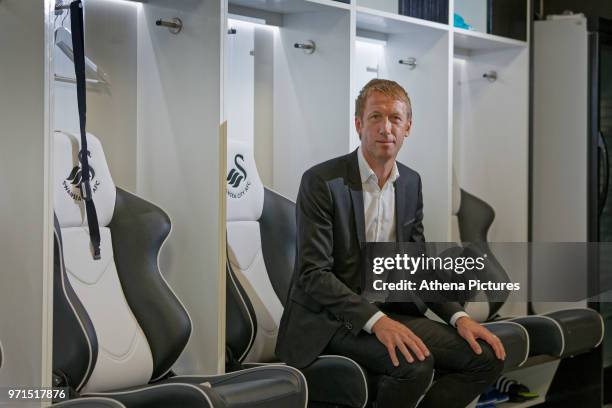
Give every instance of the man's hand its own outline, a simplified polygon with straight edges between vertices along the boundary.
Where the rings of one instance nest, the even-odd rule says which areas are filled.
[[[410,329],[401,323],[392,319],[387,316],[383,316],[372,326],[372,331],[380,342],[385,345],[387,349],[392,362],[395,367],[399,366],[399,361],[396,352],[397,347],[409,363],[415,362],[408,348],[409,348],[419,360],[423,361],[430,354],[427,348],[420,338],[413,333]]]
[[[497,358],[501,360],[505,359],[506,355],[504,347],[499,338],[483,326],[469,317],[463,316],[458,319],[455,324],[459,334],[465,339],[476,354],[481,354],[482,350],[476,339],[480,338],[489,344],[493,349]]]

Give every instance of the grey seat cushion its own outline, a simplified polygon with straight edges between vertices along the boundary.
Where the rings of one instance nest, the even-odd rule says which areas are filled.
[[[577,308],[557,311],[541,315],[526,316],[512,319],[526,328],[530,336],[531,346],[530,355],[549,355],[557,357],[573,356],[590,350],[598,346],[603,339],[604,331],[603,319],[599,313],[594,310],[585,308]]]
[[[292,367],[279,364],[271,364],[265,366],[255,367],[221,375],[209,375],[177,376],[164,380],[160,384],[184,383],[207,387],[210,395],[220,402],[220,407],[264,407],[268,408],[305,407],[307,399],[307,389],[306,380],[300,371]]]
[[[493,333],[499,337],[506,351],[506,359],[504,362],[504,372],[520,366],[529,358],[530,342],[529,335],[524,327],[514,322],[506,321],[496,321],[483,324]]]

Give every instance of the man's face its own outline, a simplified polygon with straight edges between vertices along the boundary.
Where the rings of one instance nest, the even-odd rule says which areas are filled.
[[[379,92],[373,91],[367,97],[362,117],[356,117],[355,122],[356,130],[360,136],[362,149],[366,158],[370,159],[382,164],[395,159],[403,143],[404,138],[408,136],[411,126],[411,122],[408,118],[407,106],[405,102]]]

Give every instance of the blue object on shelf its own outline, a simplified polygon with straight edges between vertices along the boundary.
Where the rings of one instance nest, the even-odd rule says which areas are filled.
[[[500,392],[500,391],[493,387],[489,387],[489,389],[485,393],[481,394],[476,406],[478,408],[492,408],[497,406],[495,405],[505,402],[509,401],[509,397],[508,394]]]
[[[467,30],[471,30],[472,28],[472,26],[466,23],[463,17],[456,13],[454,13],[454,26],[458,28],[466,29]]]

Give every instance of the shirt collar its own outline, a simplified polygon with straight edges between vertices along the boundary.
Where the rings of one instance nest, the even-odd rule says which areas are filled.
[[[357,154],[358,158],[358,162],[361,181],[363,183],[367,182],[372,176],[376,182],[378,182],[378,178],[366,160],[364,156],[360,145]],[[394,163],[393,168],[391,173],[387,182],[394,183],[399,176],[399,172],[396,161]]]

